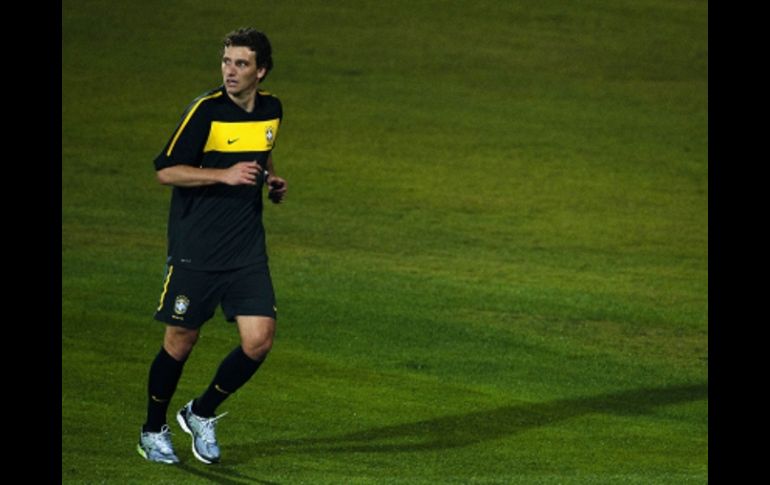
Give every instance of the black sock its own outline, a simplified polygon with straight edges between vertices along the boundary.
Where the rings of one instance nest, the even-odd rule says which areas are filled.
[[[250,359],[243,351],[239,345],[221,363],[213,380],[205,392],[193,402],[192,410],[196,415],[204,417],[214,417],[216,409],[221,403],[250,379],[264,361],[264,357],[257,361]]]
[[[166,416],[170,401],[175,391],[182,372],[185,361],[177,361],[161,347],[150,368],[148,383],[148,397],[147,420],[142,428],[144,432],[159,432],[161,428],[166,422]]]

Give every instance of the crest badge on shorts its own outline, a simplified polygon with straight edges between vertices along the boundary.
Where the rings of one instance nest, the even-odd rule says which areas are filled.
[[[175,298],[174,309],[175,313],[180,315],[185,314],[189,306],[190,301],[185,295],[180,295]]]

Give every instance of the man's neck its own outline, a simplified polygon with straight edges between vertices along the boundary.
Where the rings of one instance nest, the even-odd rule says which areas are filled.
[[[247,92],[240,93],[238,96],[227,93],[231,100],[237,105],[247,112],[252,112],[254,107],[257,89],[256,88]]]

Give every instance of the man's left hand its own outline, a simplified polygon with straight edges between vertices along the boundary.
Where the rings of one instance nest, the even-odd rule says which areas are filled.
[[[277,204],[281,202],[284,198],[286,194],[287,190],[287,182],[282,178],[271,174],[268,176],[266,181],[269,188],[268,197],[272,202]]]

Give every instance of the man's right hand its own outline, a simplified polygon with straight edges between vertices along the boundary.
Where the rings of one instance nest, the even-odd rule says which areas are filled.
[[[262,171],[262,167],[255,161],[245,161],[243,162],[239,162],[224,170],[221,182],[230,185],[256,185],[257,181],[257,177]]]

